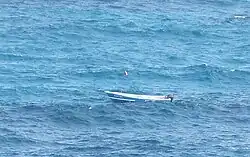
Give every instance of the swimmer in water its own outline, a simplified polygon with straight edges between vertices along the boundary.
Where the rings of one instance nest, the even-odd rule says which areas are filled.
[[[126,71],[124,71],[124,75],[127,76],[128,74],[128,72]]]

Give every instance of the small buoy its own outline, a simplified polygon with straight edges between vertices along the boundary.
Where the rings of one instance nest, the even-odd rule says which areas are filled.
[[[127,76],[128,74],[128,72],[126,71],[124,71],[124,75]]]
[[[91,108],[93,107],[89,107],[89,110],[93,109]]]

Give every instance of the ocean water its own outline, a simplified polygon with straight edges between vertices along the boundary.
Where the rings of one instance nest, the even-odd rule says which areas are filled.
[[[250,0],[244,0],[179,0],[175,1],[169,0],[136,0],[132,1],[116,0],[1,0],[0,5],[0,157],[31,157],[35,156],[62,157],[85,157],[89,156],[108,157],[128,157],[132,156],[151,157],[169,156],[196,157],[218,156],[223,157],[250,157],[250,151]],[[106,90],[113,90],[134,93],[152,94],[153,95],[174,93],[176,97],[173,102],[122,103],[112,102],[104,92]],[[123,74],[125,70],[129,72],[126,78]]]

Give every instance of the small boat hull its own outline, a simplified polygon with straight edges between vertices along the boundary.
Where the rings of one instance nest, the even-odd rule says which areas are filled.
[[[174,99],[172,98],[171,98],[164,96],[145,95],[134,94],[118,92],[106,91],[104,92],[108,95],[110,99],[114,101],[129,102],[136,102],[141,101],[139,102],[155,101],[171,101]]]

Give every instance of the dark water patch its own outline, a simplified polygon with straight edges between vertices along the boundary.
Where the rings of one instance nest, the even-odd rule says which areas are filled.
[[[93,70],[89,69],[87,69],[83,71],[72,71],[70,72],[72,76],[81,77],[91,77],[98,78],[103,77],[113,79],[118,77],[121,76],[121,71],[109,69],[104,70],[103,68],[102,70],[98,69],[94,70],[93,68]]]
[[[8,128],[0,128],[0,133],[3,134],[9,134],[14,133],[14,131]]]
[[[22,55],[18,53],[14,54],[16,53],[4,53],[6,54],[2,54],[0,55],[0,59],[1,59],[5,61],[8,60],[8,62],[16,62],[16,64],[20,64],[20,62],[28,62],[26,61],[32,62],[36,62],[40,61],[49,62],[51,63],[55,61],[50,57],[43,57],[26,55]]]
[[[130,28],[136,28],[140,29],[136,23],[137,22],[129,21],[125,23],[124,22],[124,26]],[[139,31],[139,30],[138,29],[138,31]]]
[[[120,5],[111,4],[107,6],[113,9],[124,9],[126,7],[121,5]]]
[[[231,0],[221,0],[217,1],[213,0],[206,0],[205,3],[210,5],[214,7],[216,6],[219,7],[223,6],[230,7],[237,6],[238,4],[238,2]]]
[[[134,143],[134,142],[136,143],[147,144],[145,145],[150,144],[156,145],[154,144],[158,144],[162,143],[158,140],[153,138],[152,139],[150,138],[148,139],[133,139],[128,141],[128,143]]]
[[[108,154],[114,150],[114,148],[110,146],[106,145],[107,146],[103,145],[97,144],[99,145],[91,146],[92,145],[87,146],[83,146],[67,147],[62,150],[65,151],[73,151],[77,153],[82,152],[80,153],[84,153],[87,156],[104,156]]]
[[[237,113],[246,112],[250,112],[250,106],[249,105],[244,103],[244,104],[237,101],[234,103],[229,103],[225,104],[225,108],[229,111],[232,111],[236,113],[239,112]]]
[[[43,156],[47,156],[48,155],[50,157],[73,157],[73,155],[68,155],[70,154],[64,155],[60,154],[60,152],[56,153],[50,153],[46,155]]]
[[[163,109],[158,110],[162,113],[163,113],[163,115],[167,116],[167,117],[176,115],[174,113],[174,112],[168,109],[165,108]]]
[[[170,36],[179,36],[178,39],[185,40],[184,38],[181,38],[181,36],[192,38],[196,40],[200,38],[202,38],[208,36],[209,34],[204,31],[206,30],[201,30],[192,28],[188,28],[186,25],[187,28],[183,27],[178,27],[178,25],[168,24],[169,25],[165,25],[159,26],[157,25],[147,28],[146,31],[151,33],[157,35],[157,36],[166,37],[166,38]]]
[[[114,135],[118,135],[122,134],[122,132],[116,131],[110,131],[112,132],[108,132],[107,134]]]
[[[70,125],[69,126],[78,124],[79,125],[86,125],[86,126],[90,125],[90,121],[85,119],[83,119],[85,118],[79,115],[75,115],[74,112],[70,111],[66,111],[57,110],[56,109],[54,113],[48,113],[48,117],[50,117],[50,118],[54,123],[64,126]]]
[[[37,141],[34,140],[29,138],[30,137],[24,137],[26,136],[19,135],[16,133],[12,134],[8,134],[4,136],[0,136],[1,141],[2,141],[1,143],[2,147],[7,147],[5,146],[9,145],[16,146],[14,145],[23,146],[32,144],[33,145],[37,144]]]
[[[117,125],[124,125],[125,123],[125,121],[120,119],[116,119],[111,121]]]
[[[28,104],[24,106],[22,106],[22,109],[24,109],[24,111],[31,112],[37,112],[38,110],[38,112],[42,111],[42,113],[45,109],[45,106],[42,106],[42,103],[41,105],[37,104],[31,104],[33,103],[29,104]]]
[[[229,57],[225,59],[224,58],[225,62],[227,62],[233,64],[244,65],[249,64],[249,59],[247,58],[250,58],[246,56],[244,57]]]
[[[172,80],[177,79],[175,75],[171,75],[169,72],[168,74],[165,70],[157,68],[153,69],[151,68],[148,70],[142,70],[133,72],[133,76],[130,76],[134,78],[137,77],[146,78],[151,80],[155,80],[155,81],[164,79],[168,80]],[[163,72],[164,70],[165,72]]]
[[[118,118],[114,118],[117,116],[115,115],[112,116],[108,115],[100,115],[102,116],[97,116],[93,117],[94,119],[97,123],[97,124],[108,125],[110,126],[115,125],[116,127],[120,126],[124,126],[126,122],[127,121]]]
[[[250,116],[249,115],[245,115],[235,116],[231,115],[233,116],[228,117],[228,121],[232,123],[243,124],[244,125],[249,123],[250,121]]]
[[[108,25],[100,27],[92,28],[96,31],[110,34],[113,34],[113,36],[117,37],[121,35],[126,35],[125,29],[124,31],[120,26],[114,25],[112,25],[108,24]]]

